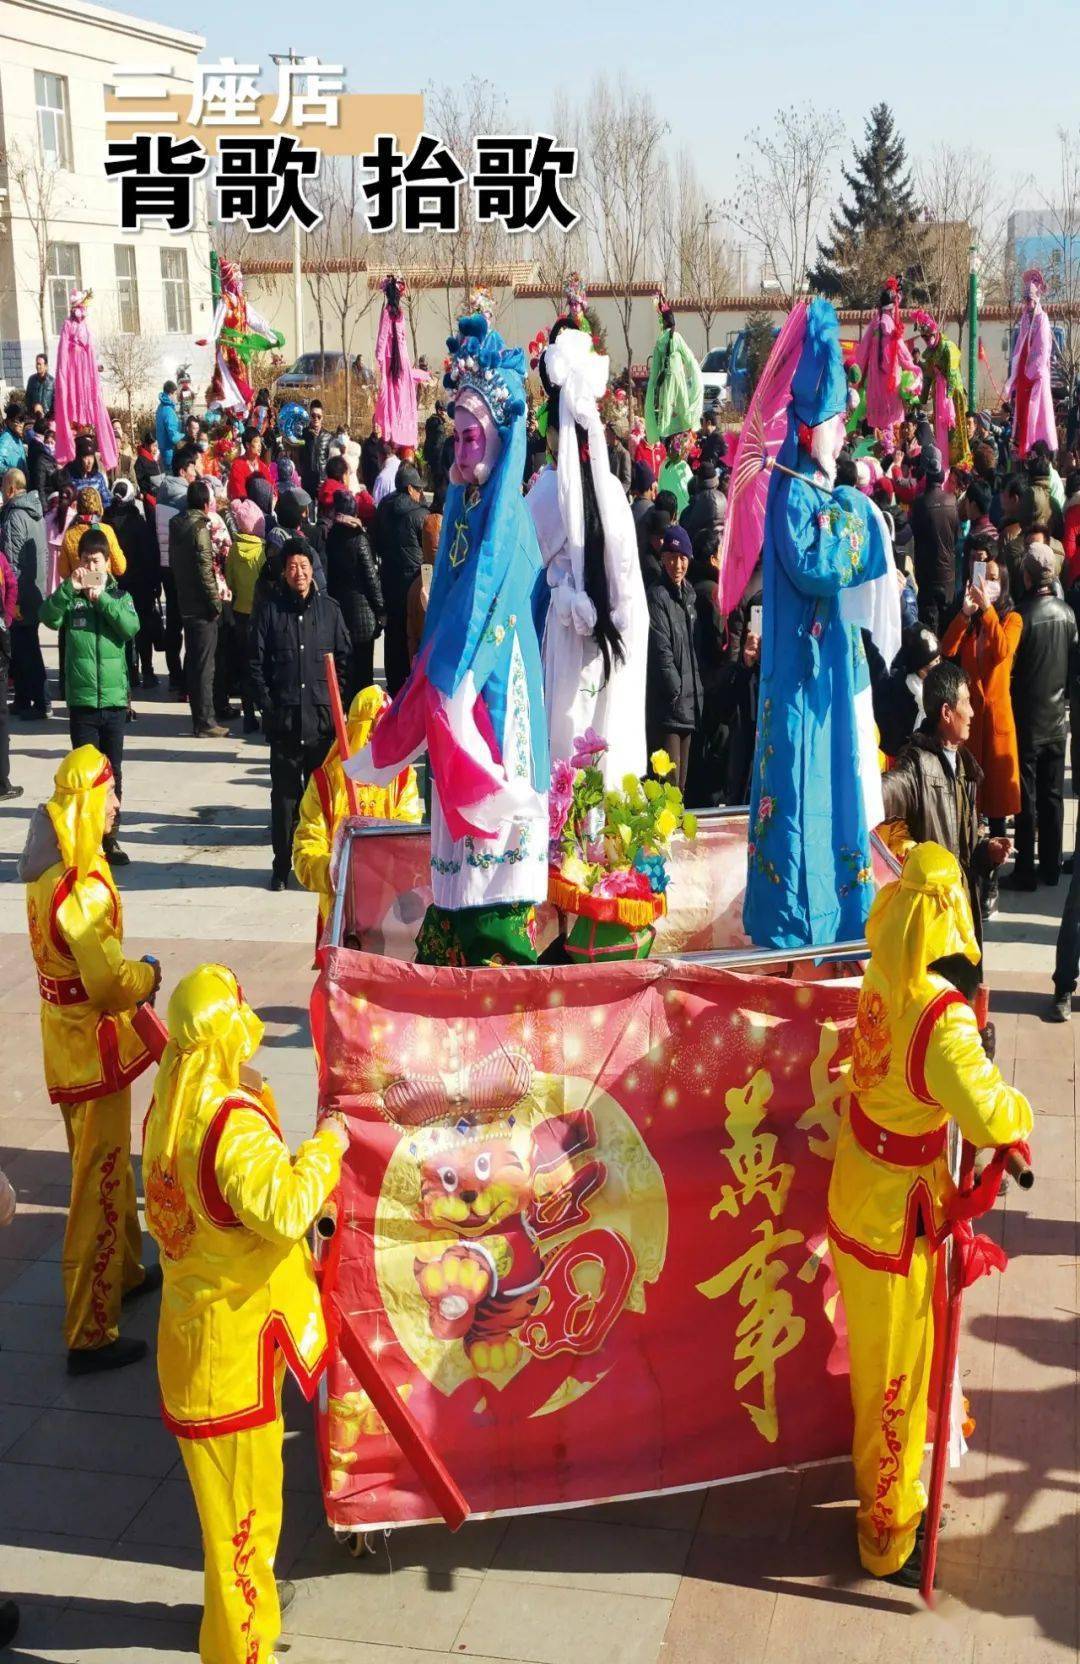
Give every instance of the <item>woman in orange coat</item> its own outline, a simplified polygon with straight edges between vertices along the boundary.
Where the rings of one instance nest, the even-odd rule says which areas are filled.
[[[991,556],[986,561],[985,574],[980,584],[969,583],[961,609],[941,636],[941,656],[955,659],[968,676],[974,715],[967,747],[983,770],[978,807],[988,817],[991,836],[1004,836],[1006,818],[1020,811],[1020,781],[1017,740],[1010,688],[1013,665],[1022,630],[1022,618],[1012,605],[1006,564]],[[984,897],[984,917],[996,906],[996,882],[991,878],[991,888]]]

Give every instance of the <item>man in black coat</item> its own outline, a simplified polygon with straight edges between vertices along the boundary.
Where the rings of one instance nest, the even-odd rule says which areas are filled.
[[[312,772],[324,759],[333,731],[324,655],[333,653],[339,682],[345,684],[350,666],[350,640],[338,605],[315,587],[309,548],[295,538],[283,548],[283,584],[267,593],[253,615],[250,628],[252,692],[270,742],[272,869],[270,889],[285,890],[291,865],[292,844],[299,803]]]
[[[1071,607],[1054,594],[1056,560],[1048,543],[1032,543],[1024,558],[1022,570],[1027,593],[1018,605],[1023,625],[1012,674],[1012,698],[1017,731],[1021,784],[1021,810],[1015,821],[1016,864],[1013,872],[1002,884],[1008,889],[1035,891],[1039,878],[1048,885],[1057,884],[1061,869],[1064,775],[1068,679],[1078,640],[1077,623]],[[1038,874],[1036,870],[1036,823],[1038,830]]]
[[[672,782],[685,789],[691,741],[703,714],[703,693],[695,641],[697,613],[695,592],[686,580],[692,554],[689,537],[683,528],[671,524],[663,534],[661,545],[662,578],[647,593],[650,620],[646,696],[646,725],[650,752],[658,748],[666,750],[675,766]]]
[[[420,569],[422,558],[421,532],[428,512],[424,504],[419,473],[412,465],[402,464],[397,471],[394,489],[379,503],[374,522],[374,544],[380,567],[380,575],[386,618],[384,643],[386,684],[392,698],[407,681],[410,667],[406,623],[406,603],[409,590]]]
[[[300,484],[313,500],[317,500],[319,488],[325,480],[332,436],[325,430],[323,406],[319,400],[313,400],[309,407],[309,422],[302,434],[299,466]]]
[[[912,503],[910,518],[914,547],[914,562],[920,620],[936,635],[940,635],[954,601],[956,585],[956,549],[959,536],[959,512],[955,496],[944,489],[944,474],[940,450],[928,445],[920,458],[927,489]]]

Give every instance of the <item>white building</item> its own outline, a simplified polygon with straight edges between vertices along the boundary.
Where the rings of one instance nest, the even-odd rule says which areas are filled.
[[[110,402],[123,403],[116,373],[137,374],[142,389],[135,404],[147,404],[163,379],[189,364],[197,389],[205,383],[209,354],[193,344],[208,333],[212,312],[204,195],[198,190],[195,229],[176,235],[160,224],[133,234],[119,231],[119,183],[104,176],[107,138],[105,100],[114,65],[168,65],[167,91],[188,91],[202,38],[78,0],[0,0],[0,380],[5,390],[22,388],[44,341],[51,365],[73,286],[93,289],[89,317]]]

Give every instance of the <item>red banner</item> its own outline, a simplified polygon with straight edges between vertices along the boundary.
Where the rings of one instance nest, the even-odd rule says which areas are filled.
[[[609,966],[462,971],[418,967],[342,949],[327,949],[311,1007],[323,1103],[346,1111],[354,1133],[338,1199],[336,1297],[344,1319],[362,1333],[477,1513],[529,1510],[696,1486],[839,1455],[850,1447],[850,1405],[835,1286],[825,1251],[825,1201],[856,996],[852,985],[743,975],[658,960]],[[331,1525],[356,1528],[431,1519],[434,1508],[338,1352],[321,1401],[326,1509]]]

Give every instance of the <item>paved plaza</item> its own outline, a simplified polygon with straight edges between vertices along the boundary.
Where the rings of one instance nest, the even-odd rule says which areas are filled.
[[[1075,1068],[1080,1027],[1048,1027],[1039,1020],[1064,889],[1009,899],[987,932],[1000,1065],[1035,1102],[1037,1187],[1024,1195],[1013,1185],[988,1225],[1013,1256],[1007,1275],[978,1283],[966,1298],[962,1366],[977,1425],[972,1452],[950,1486],[950,1517],[940,1553],[940,1611],[927,1615],[913,1595],[861,1578],[855,1557],[851,1476],[846,1463],[651,1501],[466,1526],[456,1538],[441,1529],[403,1530],[357,1561],[332,1540],[323,1518],[308,1411],[289,1400],[285,1521],[279,1568],[299,1585],[280,1651],[282,1664],[489,1664],[704,1664],[730,1658],[741,1664],[884,1664],[1061,1664],[1078,1658],[1078,1336]],[[4,1089],[0,1102],[0,1160],[19,1192],[19,1216],[0,1238],[0,1585],[20,1600],[24,1626],[8,1658],[63,1664],[175,1664],[196,1658],[202,1568],[195,1515],[174,1440],[159,1423],[153,1359],[117,1375],[70,1381],[64,1372],[59,1255],[67,1194],[64,1131],[43,1090],[36,993],[15,866],[30,808],[45,797],[67,742],[66,721],[15,726],[13,778],[27,789],[22,802],[0,806],[0,1003]],[[306,894],[268,894],[268,752],[252,740],[193,741],[185,708],[160,691],[141,699],[126,743],[122,840],[134,863],[121,876],[129,952],[159,954],[166,988],[200,959],[226,957],[268,1025],[261,1059],[294,1142],[311,1127],[316,1100],[307,1019],[314,906]],[[152,1301],[124,1327],[152,1338],[157,1314]],[[134,1091],[134,1125],[145,1113],[149,1074]]]

